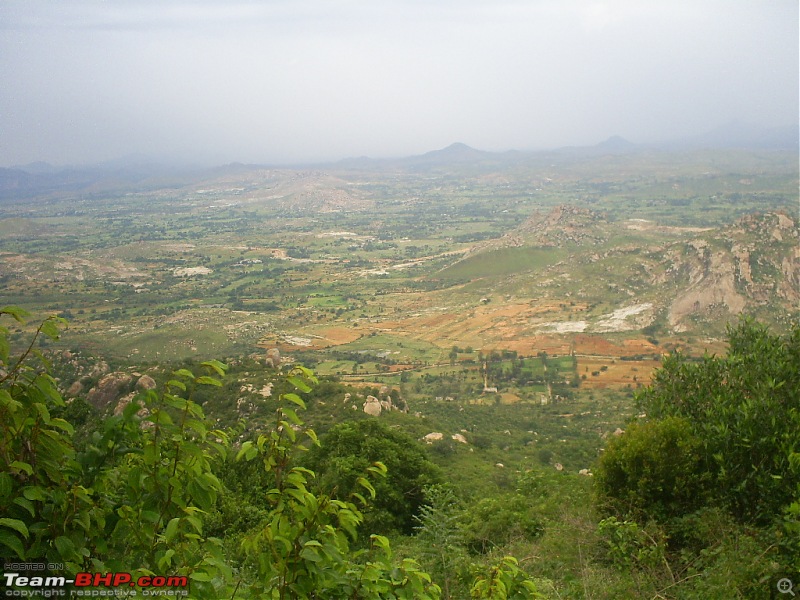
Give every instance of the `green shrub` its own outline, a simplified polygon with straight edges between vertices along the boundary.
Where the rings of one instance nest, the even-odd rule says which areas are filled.
[[[632,424],[624,434],[610,441],[600,459],[595,475],[596,490],[600,504],[616,514],[637,517],[644,515],[664,521],[670,518],[692,512],[704,505],[708,497],[711,480],[703,455],[703,443],[693,432],[690,422],[684,418],[670,417],[663,420]]]

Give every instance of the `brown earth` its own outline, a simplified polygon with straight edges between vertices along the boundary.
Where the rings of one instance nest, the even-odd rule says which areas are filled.
[[[585,358],[579,357],[577,364],[577,372],[581,379],[581,388],[606,389],[617,389],[629,387],[637,388],[639,384],[644,385],[649,384],[653,371],[661,366],[661,362],[653,360],[633,361],[624,361],[595,357],[589,357]],[[596,371],[599,375],[593,375]],[[582,379],[585,374],[586,379]],[[607,368],[604,372],[603,367]]]

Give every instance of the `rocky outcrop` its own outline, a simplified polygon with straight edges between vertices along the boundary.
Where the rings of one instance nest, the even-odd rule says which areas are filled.
[[[670,326],[677,331],[685,330],[682,322],[685,317],[693,313],[702,312],[714,307],[724,306],[730,314],[736,315],[742,312],[746,305],[746,300],[736,289],[734,262],[727,255],[715,253],[710,256],[707,263],[707,267],[699,277],[693,273],[694,283],[676,298],[670,306],[669,317]]]
[[[87,396],[87,401],[96,408],[102,410],[128,392],[133,379],[130,374],[118,372],[113,372],[102,377],[96,386],[90,390]]]

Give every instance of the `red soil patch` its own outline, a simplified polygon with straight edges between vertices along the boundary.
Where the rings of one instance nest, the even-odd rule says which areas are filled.
[[[327,342],[324,347],[336,345],[340,345],[350,343],[361,338],[364,333],[345,327],[333,327],[325,329],[319,330],[316,334],[325,339],[319,340],[315,339],[315,346],[317,346],[316,342],[324,343]]]
[[[571,353],[571,345],[570,340],[562,337],[548,336],[543,335],[541,336],[535,336],[505,340],[492,345],[488,350],[503,350],[516,351],[519,356],[534,356],[541,352],[545,352],[549,355],[565,355]]]
[[[626,340],[621,345],[615,344],[600,335],[579,334],[574,336],[575,353],[578,354],[608,356],[631,356],[639,354],[660,354],[661,350],[656,346],[642,339]]]
[[[577,367],[577,373],[581,380],[581,387],[602,389],[609,388],[617,389],[629,387],[635,388],[649,384],[653,371],[661,366],[661,362],[652,360],[632,361],[613,360],[598,357],[578,358]],[[582,379],[585,374],[586,379]]]

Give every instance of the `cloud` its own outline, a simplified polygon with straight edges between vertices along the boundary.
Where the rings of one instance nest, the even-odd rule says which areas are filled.
[[[68,162],[107,158],[132,152],[168,154],[211,161],[286,161],[423,152],[458,140],[488,149],[524,148],[595,142],[615,133],[639,141],[709,129],[733,118],[769,126],[797,122],[797,2],[652,1],[512,0],[505,1],[315,0],[161,2],[154,0],[48,2],[9,0],[0,5],[0,77],[11,84],[0,88],[0,165],[39,159]]]

